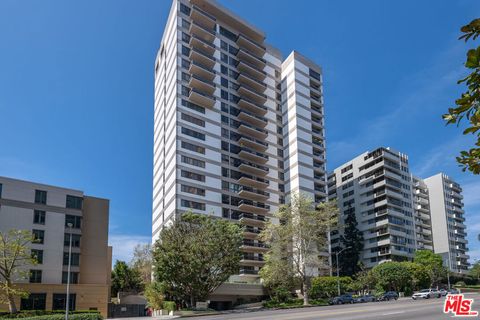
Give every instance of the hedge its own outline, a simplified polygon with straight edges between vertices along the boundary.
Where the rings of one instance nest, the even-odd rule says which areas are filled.
[[[11,319],[34,320],[63,320],[65,317],[65,311],[45,311],[39,310],[37,311],[22,311],[18,313],[14,314],[4,314],[0,315],[0,319]],[[98,311],[72,311],[69,315],[69,319],[74,320],[103,320],[103,318]]]
[[[176,303],[173,301],[164,301],[162,307],[164,309],[168,310],[169,312],[171,311],[175,311],[176,309]]]

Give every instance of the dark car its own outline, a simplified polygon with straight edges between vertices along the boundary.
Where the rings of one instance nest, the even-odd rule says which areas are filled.
[[[397,300],[399,296],[397,292],[393,291],[389,291],[385,293],[379,298],[380,301],[384,301]]]
[[[371,302],[375,302],[377,300],[375,296],[371,295],[366,295],[359,297],[355,299],[355,303],[360,303]]]
[[[333,305],[336,304],[343,304],[354,303],[354,299],[353,299],[352,295],[348,294],[344,294],[333,298],[328,302]]]

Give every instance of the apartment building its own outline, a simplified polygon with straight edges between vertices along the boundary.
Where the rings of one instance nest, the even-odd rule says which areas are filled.
[[[390,148],[381,147],[371,152],[367,152],[342,165],[329,174],[328,181],[329,198],[338,200],[340,211],[340,226],[344,221],[345,216],[354,213],[358,223],[358,229],[362,232],[364,240],[361,260],[365,267],[370,268],[384,261],[393,261],[412,260],[415,251],[420,249],[431,250],[442,256],[452,272],[465,273],[468,267],[467,245],[461,187],[449,177],[442,173],[423,179],[410,173],[407,156]],[[332,252],[340,251],[343,246],[341,239],[344,230],[340,228],[331,233]]]
[[[0,177],[0,232],[7,232],[12,229],[32,231],[36,241],[30,245],[32,256],[36,257],[38,264],[29,267],[27,278],[19,279],[16,285],[30,293],[28,298],[17,299],[16,304],[20,310],[58,310],[65,309],[66,301],[66,290],[69,243],[72,236],[70,304],[71,310],[99,310],[106,318],[110,289],[111,259],[111,247],[108,247],[108,232],[109,200],[87,196],[81,191],[3,177]],[[0,309],[9,309],[4,305],[0,304]]]
[[[467,244],[468,244],[464,215],[462,189],[460,185],[451,178],[442,173],[440,173],[424,180],[428,188],[431,213],[431,224],[433,235],[434,249],[435,253],[440,254],[444,257],[444,262],[452,272],[461,273],[466,273],[468,269],[469,265],[468,261],[469,257]]]
[[[370,152],[366,152],[337,168],[329,176],[328,182],[330,198],[337,198],[340,211],[340,225],[344,223],[345,217],[350,214],[354,214],[358,224],[358,230],[363,234],[364,248],[360,256],[360,260],[366,268],[371,268],[384,261],[401,261],[413,259],[415,248],[414,220],[412,202],[411,176],[409,172],[408,157],[404,154],[389,148],[382,147]],[[332,253],[342,249],[341,237],[344,231],[340,228],[333,231],[331,235]]]
[[[238,275],[234,276],[214,293],[210,300],[231,300],[241,296],[258,296],[263,294],[258,275],[267,247],[257,239],[266,221],[293,192],[306,191],[319,202],[326,198],[325,154],[322,79],[320,67],[294,50],[285,60],[279,51],[267,43],[263,32],[214,1],[206,0],[174,0],[171,9],[155,63],[154,152],[152,236],[152,242],[157,240],[162,229],[187,211],[219,217],[242,223],[246,228],[242,249],[244,255]]]

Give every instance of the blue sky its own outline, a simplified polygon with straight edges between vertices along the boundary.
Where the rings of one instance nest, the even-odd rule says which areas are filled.
[[[153,112],[153,64],[170,6],[170,0],[122,0],[83,1],[45,0],[1,0],[0,5],[0,161],[0,175],[81,189],[88,194],[111,199],[110,238],[115,258],[129,259],[132,247],[139,242],[148,242],[150,237]],[[462,65],[467,48],[473,46],[458,41],[459,27],[479,16],[480,2],[473,0],[445,1],[392,1],[220,0],[221,3],[266,32],[268,42],[280,49],[286,57],[293,48],[317,62],[324,70],[328,168],[332,169],[360,153],[381,145],[393,147],[409,155],[412,172],[424,177],[443,171],[464,185],[471,256],[480,259],[480,244],[476,237],[480,232],[480,177],[461,172],[454,160],[456,152],[473,141],[471,137],[462,137],[458,128],[445,126],[440,117],[463,89],[454,83],[466,72]]]

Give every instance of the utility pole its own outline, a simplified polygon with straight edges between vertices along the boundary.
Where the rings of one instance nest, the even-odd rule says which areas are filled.
[[[337,283],[338,296],[340,296],[341,292],[340,293],[340,288],[339,271],[339,266],[338,257],[340,253],[347,249],[349,249],[352,247],[346,247],[341,250],[336,252],[336,259]]]

